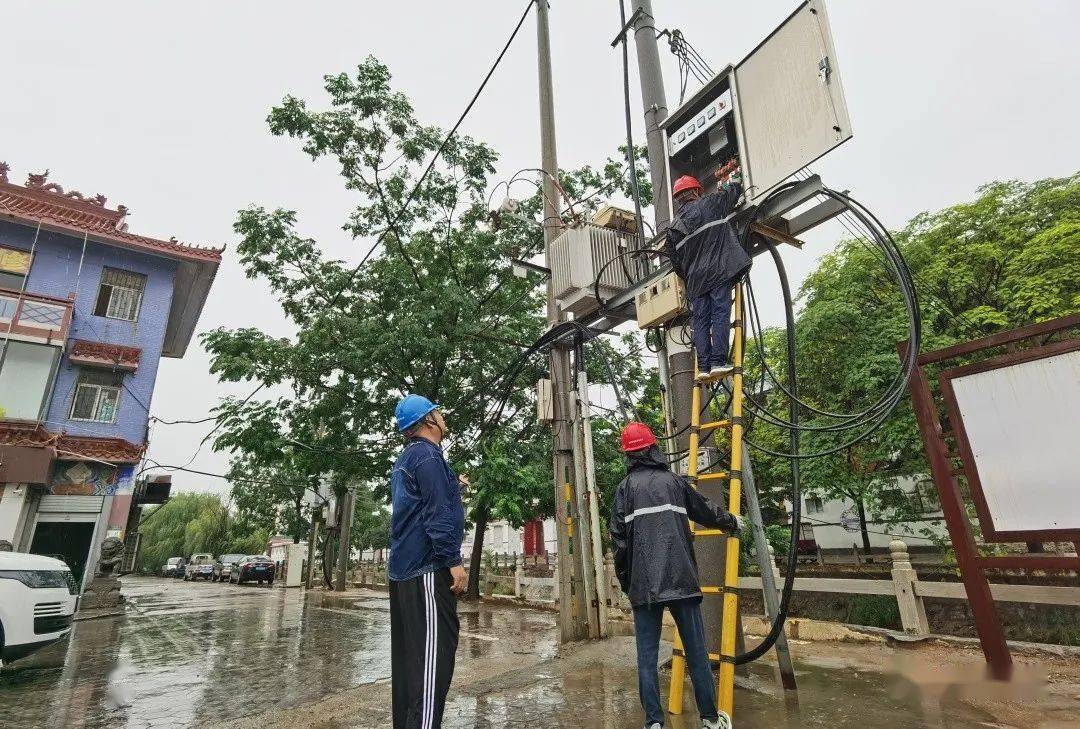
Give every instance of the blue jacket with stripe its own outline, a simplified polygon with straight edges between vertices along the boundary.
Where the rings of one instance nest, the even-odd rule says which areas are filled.
[[[692,487],[687,478],[671,472],[659,448],[654,446],[645,451],[628,454],[629,473],[616,489],[609,523],[614,549],[614,566],[622,588],[634,607],[702,596],[689,525],[689,519],[705,527],[733,531],[736,527],[735,517]]]
[[[394,465],[391,475],[392,513],[388,571],[390,580],[403,581],[431,572],[462,564],[461,549],[464,533],[464,513],[457,476],[447,462],[439,446],[423,438],[410,438]]]

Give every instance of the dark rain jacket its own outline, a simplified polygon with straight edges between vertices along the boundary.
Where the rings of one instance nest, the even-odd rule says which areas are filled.
[[[415,437],[410,439],[395,463],[391,475],[392,511],[388,571],[390,580],[401,581],[462,563],[461,549],[464,533],[464,515],[458,479],[445,459],[441,447],[423,438]]]
[[[717,192],[708,194],[683,206],[667,232],[665,247],[675,271],[685,283],[688,300],[693,300],[739,278],[751,268],[751,259],[742,246],[730,222],[715,224],[694,236],[694,232],[709,224],[723,220],[733,212],[742,188],[740,184],[734,182]]]
[[[609,524],[614,547],[614,566],[621,586],[634,607],[702,596],[688,519],[707,527],[733,531],[736,527],[736,518],[693,488],[687,479],[670,471],[659,448],[653,446],[647,451],[629,454],[629,474],[617,487]]]

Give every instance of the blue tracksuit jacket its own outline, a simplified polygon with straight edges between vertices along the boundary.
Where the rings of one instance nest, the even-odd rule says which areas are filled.
[[[401,581],[462,563],[461,549],[464,533],[464,513],[457,477],[447,462],[440,447],[424,438],[411,438],[396,461],[391,474],[392,516],[388,571],[390,580]]]

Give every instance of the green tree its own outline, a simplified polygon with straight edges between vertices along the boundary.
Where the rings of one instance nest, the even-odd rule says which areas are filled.
[[[171,557],[180,556],[187,557],[194,553],[210,553],[216,555],[227,553],[260,554],[266,550],[268,533],[248,523],[235,520],[219,496],[212,494],[181,493],[174,496],[166,503],[146,513],[139,528],[141,540],[136,570],[142,572],[156,572]]]
[[[923,350],[933,350],[963,340],[1080,311],[1080,176],[1033,182],[997,182],[981,187],[975,201],[917,216],[895,237],[917,282],[923,321]],[[836,412],[854,412],[866,407],[888,386],[899,365],[896,343],[907,338],[907,318],[901,300],[881,258],[862,241],[843,240],[804,282],[800,293],[802,309],[797,321],[800,395],[814,406]],[[909,400],[905,400],[874,435],[832,457],[803,461],[804,490],[829,498],[850,498],[859,513],[864,547],[868,547],[867,514],[893,521],[919,516],[896,486],[897,479],[929,472]],[[785,383],[782,330],[766,332],[766,359]],[[754,456],[759,480],[781,483],[789,465],[781,459]],[[819,451],[844,443],[853,433],[818,433],[804,435],[804,451]],[[750,437],[777,450],[786,450],[786,435],[759,420]],[[766,399],[771,411],[786,415],[786,401],[774,393]],[[750,345],[748,371],[759,373],[760,357]],[[820,426],[836,421],[803,414],[804,421]]]
[[[254,206],[240,212],[234,227],[241,239],[237,248],[245,273],[268,284],[297,333],[277,339],[255,329],[213,330],[202,338],[212,358],[212,370],[222,381],[248,381],[281,393],[275,397],[224,400],[218,411],[221,432],[214,447],[235,452],[234,474],[307,485],[333,473],[339,494],[348,482],[369,485],[377,498],[386,498],[390,466],[401,445],[393,424],[394,404],[406,393],[422,394],[440,404],[448,422],[451,461],[478,484],[472,507],[516,521],[534,504],[532,472],[487,476],[485,469],[501,470],[497,445],[479,442],[479,433],[493,433],[492,404],[504,384],[492,385],[523,347],[535,341],[545,326],[542,280],[514,277],[510,259],[533,257],[542,250],[541,201],[539,190],[523,201],[517,214],[501,216],[497,230],[484,225],[488,217],[486,194],[497,156],[489,146],[462,135],[449,140],[427,178],[421,169],[441,145],[443,131],[419,122],[407,97],[391,87],[389,69],[370,57],[353,73],[324,77],[329,106],[319,110],[290,95],[267,118],[272,134],[296,138],[311,159],[336,162],[344,184],[358,199],[342,228],[355,239],[382,241],[382,249],[358,268],[326,256],[317,242],[300,233],[295,211]],[[543,453],[547,437],[528,427],[534,407],[530,386],[547,368],[537,357],[521,373],[518,386],[509,388],[501,427],[521,435],[505,452]],[[599,171],[590,167],[559,174],[562,187],[575,202],[571,215],[582,217],[597,208],[599,192],[628,189],[622,163],[610,159]],[[236,495],[241,512],[263,520],[280,506],[293,507],[300,523],[300,499],[294,490],[254,487]],[[648,176],[639,163],[634,171],[642,181]],[[613,350],[625,355],[621,342]]]

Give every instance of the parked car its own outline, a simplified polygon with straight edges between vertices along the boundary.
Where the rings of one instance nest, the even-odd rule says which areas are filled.
[[[275,563],[264,555],[250,555],[242,558],[235,563],[229,580],[239,585],[246,581],[256,581],[260,584],[273,582],[275,571]]]
[[[78,600],[79,588],[68,566],[61,560],[34,554],[0,551],[0,664],[17,659],[66,636],[70,631]]]
[[[173,557],[168,559],[161,569],[160,573],[162,577],[177,577],[182,576],[187,562],[181,557]]]
[[[198,554],[193,554],[185,569],[184,579],[192,581],[199,579],[210,580],[213,574],[214,558],[212,554],[206,553],[200,553]]]
[[[241,554],[226,554],[220,556],[213,566],[212,581],[230,581],[231,575],[235,564],[246,555]]]

